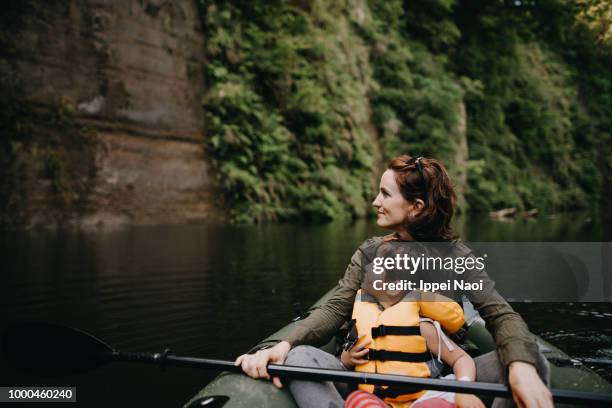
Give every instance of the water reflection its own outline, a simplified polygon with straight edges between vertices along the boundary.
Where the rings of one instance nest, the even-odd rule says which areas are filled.
[[[371,220],[351,224],[250,226],[246,227],[199,225],[132,227],[115,230],[65,231],[0,231],[0,252],[3,262],[3,283],[0,288],[0,306],[3,328],[9,320],[44,320],[78,327],[91,332],[120,349],[140,351],[158,351],[170,345],[176,354],[231,359],[294,317],[294,302],[308,306],[334,285],[343,274],[349,259],[360,243],[368,237],[382,234]],[[215,374],[191,369],[178,369],[162,374],[148,367],[114,365],[91,374],[45,383],[76,384],[85,406],[143,404],[176,406],[184,402]],[[481,218],[472,219],[458,218],[455,225],[464,239],[474,241],[602,241],[606,222],[573,216],[502,223]],[[549,335],[554,344],[557,331],[551,324],[551,311],[530,309],[524,314],[533,331]],[[33,379],[3,368],[1,384],[42,384],[40,379]],[[572,343],[583,343],[583,337],[559,339],[559,347],[572,349]],[[598,350],[611,349],[608,339],[593,346]],[[596,323],[581,319],[587,329],[599,330]],[[605,316],[606,327],[612,327],[612,318]]]
[[[583,213],[557,214],[534,219],[528,218],[521,218],[506,220],[492,220],[485,217],[457,217],[454,224],[463,239],[474,242],[508,241],[523,242],[542,242],[569,241],[582,242],[605,241],[610,240],[610,231],[605,227],[612,225],[609,215],[605,216],[599,214]]]

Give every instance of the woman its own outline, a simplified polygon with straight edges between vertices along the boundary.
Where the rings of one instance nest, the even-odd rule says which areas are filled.
[[[414,158],[405,155],[393,158],[381,178],[379,192],[373,203],[377,211],[377,226],[393,231],[392,237],[400,240],[429,242],[440,241],[452,241],[455,237],[450,225],[455,206],[455,195],[450,178],[444,166],[435,159]],[[507,380],[512,389],[514,402],[521,408],[552,407],[552,396],[537,372],[545,372],[543,359],[539,353],[534,336],[530,334],[525,323],[497,293],[493,292],[485,300],[467,295],[495,337],[497,351],[476,358],[477,381],[499,382]],[[363,248],[379,244],[385,238],[375,237],[366,241],[354,254],[343,278],[328,301],[305,318],[287,338],[271,348],[258,351],[254,354],[239,356],[235,361],[250,377],[271,379],[266,370],[267,363],[284,364],[289,355],[289,363],[293,365],[317,366],[335,368],[335,358],[317,349],[301,347],[299,345],[320,346],[327,343],[350,317],[356,293],[361,286],[364,273]],[[312,383],[306,391],[301,386],[298,396],[292,386],[292,391],[297,400],[307,394],[314,396],[332,392],[327,383]],[[281,389],[280,378],[272,378],[274,385]],[[479,278],[491,283],[484,270]],[[495,405],[502,405],[504,400],[496,400]]]

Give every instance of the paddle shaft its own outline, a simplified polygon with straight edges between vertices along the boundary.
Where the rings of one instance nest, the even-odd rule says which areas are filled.
[[[12,325],[5,333],[2,342],[2,348],[7,359],[12,365],[39,375],[65,375],[85,372],[113,361],[138,362],[158,365],[163,369],[167,365],[205,368],[242,373],[241,367],[236,367],[232,361],[173,356],[168,348],[164,352],[154,354],[116,351],[112,347],[90,334],[78,329],[47,323],[24,323]],[[396,375],[347,371],[279,365],[267,365],[268,372],[272,375],[315,381],[327,381],[407,387],[411,390],[424,389],[465,393],[510,398],[511,392],[507,385],[414,377]],[[552,389],[552,394],[555,401],[560,402],[612,406],[612,393],[605,394],[579,391]]]
[[[511,390],[508,386],[500,384],[414,377],[397,375],[359,372],[271,364],[267,366],[268,374],[275,376],[288,377],[296,379],[319,381],[328,381],[365,384],[412,387],[417,390],[423,389],[474,394],[508,398],[512,398]],[[176,366],[206,368],[238,373],[243,373],[242,368],[234,365],[232,361],[177,356],[161,353],[151,354],[113,351],[112,356],[114,361],[135,362],[157,364],[163,367],[169,365]],[[601,404],[612,404],[612,394],[608,394],[569,390],[551,389],[554,401],[561,403],[583,403],[587,402]]]

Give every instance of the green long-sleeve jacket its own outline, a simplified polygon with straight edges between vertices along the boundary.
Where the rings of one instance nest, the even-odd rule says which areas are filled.
[[[352,257],[344,276],[338,283],[332,296],[323,304],[311,312],[309,316],[299,322],[298,326],[284,340],[288,341],[293,347],[305,344],[315,346],[325,345],[337,332],[342,325],[350,318],[356,293],[360,289],[363,279],[364,248],[374,245],[379,245],[385,237],[373,237],[362,244]],[[485,287],[489,288],[486,298],[470,291],[461,293],[467,296],[486,323],[486,327],[494,336],[500,360],[507,367],[512,361],[524,361],[535,365],[538,350],[535,338],[528,330],[526,323],[494,289],[494,284],[485,271],[481,270],[476,272],[469,278],[475,281],[483,280]],[[457,294],[445,294],[452,298],[457,299]]]

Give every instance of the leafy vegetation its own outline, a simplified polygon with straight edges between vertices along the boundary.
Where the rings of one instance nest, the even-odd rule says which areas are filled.
[[[367,132],[368,114],[369,67],[366,49],[361,40],[353,34],[346,17],[347,7],[328,8],[323,2],[315,2],[306,8],[288,3],[203,1],[202,6],[207,43],[207,78],[209,89],[204,99],[205,119],[209,137],[208,150],[227,200],[232,206],[234,219],[241,221],[285,220],[296,219],[325,220],[364,215],[367,201],[371,195],[371,171],[373,167],[376,147]]]
[[[598,154],[609,139],[607,119],[597,113],[605,106],[610,109],[611,74],[602,68],[610,57],[609,49],[597,49],[594,39],[584,35],[589,31],[575,18],[581,10],[571,2],[552,1],[512,2],[462,1],[456,6],[455,20],[463,35],[453,55],[453,70],[483,83],[483,93],[467,98],[470,154],[472,161],[468,181],[468,201],[472,210],[479,211],[511,206],[520,208],[535,207],[545,211],[568,210],[596,206],[603,190],[602,167],[598,167]],[[599,82],[601,95],[593,99],[591,83],[594,79]],[[590,66],[572,57],[577,52],[592,61]]]
[[[387,158],[404,152],[441,158],[460,184],[464,179],[467,204],[472,211],[487,211],[503,207],[538,208],[543,212],[593,207],[601,200],[610,172],[610,122],[612,78],[605,66],[610,60],[610,45],[601,39],[601,6],[591,1],[575,3],[553,0],[533,2],[452,0],[301,2],[228,2],[205,0],[201,6],[207,42],[207,78],[209,86],[204,105],[209,142],[208,150],[227,200],[237,220],[331,219],[363,215],[372,193],[372,180]],[[469,152],[462,153],[462,144],[466,144]]]

